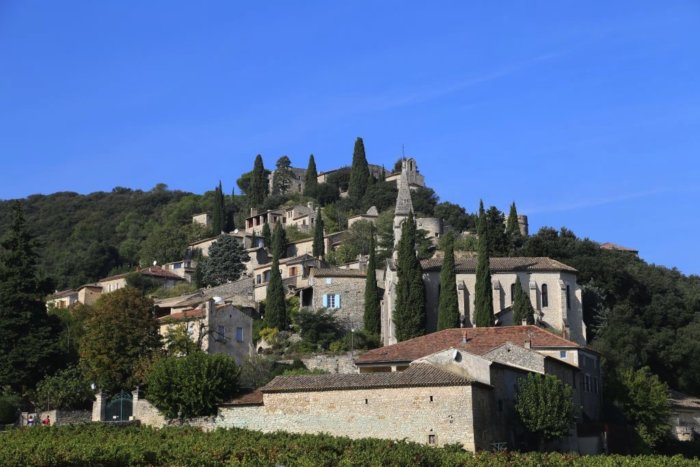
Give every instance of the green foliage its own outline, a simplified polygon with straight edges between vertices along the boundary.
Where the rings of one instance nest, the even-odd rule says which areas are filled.
[[[435,208],[438,202],[438,197],[433,189],[425,187],[419,187],[416,189],[411,191],[411,197],[414,211],[418,217],[433,217]]]
[[[33,244],[33,240],[27,229],[21,205],[17,202],[14,207],[14,218],[0,245],[0,387],[9,387],[15,392],[22,393],[34,387],[42,376],[64,365],[66,356],[62,350],[60,342],[60,321],[56,316],[47,314],[43,299],[49,288],[48,283],[37,276],[37,259]]]
[[[316,190],[315,198],[321,206],[326,206],[333,203],[337,202],[340,198],[340,194],[337,186],[329,183],[321,183],[317,185]]]
[[[213,415],[217,413],[217,405],[233,396],[237,390],[239,370],[233,358],[223,354],[216,354],[210,355],[203,352],[195,352],[183,357],[166,357],[155,363],[148,378],[148,389],[147,398],[152,403],[168,418],[178,418],[182,419],[200,416]]]
[[[222,234],[217,239],[209,248],[209,256],[201,261],[202,267],[202,284],[205,285],[217,286],[228,282],[238,280],[245,269],[243,262],[250,258],[247,253],[236,239],[230,235]]]
[[[543,440],[554,440],[568,435],[575,421],[576,414],[573,402],[573,389],[552,375],[538,375],[530,373],[527,378],[519,381],[515,408],[517,413],[527,430]]]
[[[265,248],[271,248],[272,244],[272,235],[271,231],[270,224],[266,222],[263,226],[262,229],[263,245],[264,243]]]
[[[515,284],[515,294],[512,306],[513,325],[520,325],[524,319],[528,324],[534,324],[534,309],[530,300],[529,295],[523,288],[518,275]]]
[[[272,255],[277,257],[278,259],[286,257],[288,243],[286,231],[282,226],[280,222],[276,222],[272,237],[271,242]]]
[[[486,211],[484,217],[480,216],[480,224],[482,218],[484,221],[484,226],[488,240],[488,248],[489,256],[504,256],[508,254],[510,247],[509,237],[506,235],[505,226],[505,218],[502,212],[493,205]]]
[[[468,214],[462,206],[448,202],[442,202],[435,205],[434,210],[434,216],[442,219],[447,226],[457,232],[462,232],[470,230],[475,230],[476,226],[476,216]]]
[[[265,311],[264,319],[269,327],[276,328],[281,331],[286,330],[289,322],[288,317],[285,299],[285,293],[279,268],[279,259],[277,255],[273,257],[270,275],[270,279],[267,287]]]
[[[396,291],[396,302],[393,316],[398,342],[425,334],[425,319],[424,287],[422,279],[422,270],[415,252],[416,246],[416,229],[413,216],[411,212],[402,227],[402,236],[398,247],[399,249],[397,265],[397,271],[398,281]]]
[[[668,386],[664,383],[646,367],[637,370],[625,369],[609,375],[609,393],[608,398],[613,400],[614,405],[620,409],[628,422],[635,430],[643,445],[640,450],[651,451],[667,436],[670,428],[669,422],[670,408],[668,397]]]
[[[167,298],[176,297],[193,293],[198,289],[194,283],[183,282],[172,286],[162,286],[157,289],[149,295],[153,298],[162,299]]]
[[[308,310],[301,310],[298,315],[297,322],[299,326],[302,339],[307,345],[314,350],[327,350],[332,342],[338,339],[342,334],[342,330],[335,317],[331,312],[325,309],[319,309],[314,311]]]
[[[290,188],[292,183],[293,173],[291,169],[291,162],[288,156],[282,156],[277,161],[275,170],[273,173],[273,181],[272,194],[277,195],[286,193]]]
[[[309,160],[305,176],[304,195],[315,198],[317,196],[318,180],[318,175],[314,157],[311,153]]]
[[[379,336],[381,332],[381,308],[379,290],[377,284],[377,277],[376,275],[377,265],[374,240],[374,235],[370,236],[370,246],[364,295],[364,312],[363,316],[364,328],[367,333]]]
[[[323,215],[319,206],[316,213],[316,220],[314,228],[314,232],[312,250],[312,255],[317,258],[323,258],[325,255],[324,226]]]
[[[193,323],[170,323],[163,337],[164,348],[169,356],[179,356],[188,355],[200,351],[202,347],[202,343],[207,331],[203,326],[193,326]]]
[[[349,186],[351,175],[351,167],[342,167],[328,174],[326,183],[334,188],[337,193],[342,192],[346,192],[349,190]]]
[[[127,287],[101,296],[85,320],[85,332],[80,343],[81,367],[87,379],[95,383],[99,388],[108,392],[115,392],[121,389],[131,388],[134,383],[133,376],[134,369],[140,358],[145,357],[160,347],[160,339],[158,335],[158,323],[155,317],[153,302],[136,289]]]
[[[481,327],[488,327],[494,325],[493,295],[489,261],[490,241],[486,218],[482,202],[480,206],[479,214],[478,233],[478,255],[476,271],[475,300],[475,309],[474,313],[476,326]]]
[[[456,284],[455,260],[454,255],[452,235],[447,234],[445,254],[440,276],[440,291],[438,309],[438,317],[437,330],[460,327],[460,317]]]
[[[339,210],[336,204],[330,204],[325,206],[322,212],[324,225],[326,234],[338,232],[345,230],[347,226],[347,215],[343,211]]]
[[[0,394],[0,425],[8,424],[12,424],[17,421],[20,410],[20,397],[14,393],[4,392]]]
[[[366,192],[370,175],[368,163],[366,158],[364,144],[362,138],[358,137],[355,141],[352,164],[348,189],[348,194],[350,199],[359,204]]]
[[[169,262],[181,260],[184,256],[189,243],[196,240],[196,233],[199,225],[192,224],[185,226],[167,224],[163,225],[148,223],[149,232],[141,244],[138,255],[140,264],[145,267],[150,265],[155,261],[159,264],[164,264]]]
[[[126,282],[129,287],[135,288],[139,290],[144,294],[148,294],[154,291],[160,287],[160,283],[152,278],[153,277],[146,276],[138,272],[132,272],[126,275]]]
[[[393,210],[388,210],[380,213],[376,223],[377,239],[377,244],[378,248],[377,255],[378,262],[383,264],[386,260],[392,256],[394,248],[394,238],[393,223],[394,215]]]
[[[224,198],[221,180],[216,188],[214,194],[214,204],[212,214],[212,232],[215,237],[223,233],[225,229],[226,217]]]
[[[363,198],[362,205],[363,210],[369,209],[371,206],[375,206],[379,212],[389,209],[393,209],[396,202],[398,190],[395,182],[378,181],[378,182],[368,186]]]
[[[249,186],[249,190],[247,192],[250,204],[253,207],[261,207],[268,193],[268,189],[267,174],[263,164],[262,156],[258,154],[255,159],[254,166],[250,179]]]
[[[78,367],[70,367],[51,376],[47,376],[38,383],[36,391],[36,402],[39,410],[52,410],[56,409],[65,410],[87,410],[91,409],[94,398],[94,393],[90,386],[90,382],[86,379]]]

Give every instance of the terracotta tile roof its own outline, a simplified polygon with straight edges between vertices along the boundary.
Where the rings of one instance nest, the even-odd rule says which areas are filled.
[[[414,387],[449,386],[459,386],[472,384],[472,380],[449,372],[428,364],[416,364],[401,372],[363,373],[295,376],[278,376],[260,390],[264,393],[318,391],[351,390],[385,388]]]
[[[638,253],[638,250],[627,247],[617,244],[611,242],[607,242],[600,244],[600,249],[612,250],[623,251],[635,253]]]
[[[185,280],[176,274],[162,268],[158,266],[153,266],[138,270],[142,275],[177,280]]]
[[[522,346],[530,339],[532,348],[581,348],[578,344],[560,337],[534,325],[526,326],[511,326],[480,328],[458,328],[448,329],[369,351],[354,360],[357,365],[380,363],[403,363],[412,361],[434,353],[452,348],[462,349],[473,354],[482,355],[507,342]],[[463,343],[463,336],[466,331],[467,342]]]
[[[366,271],[362,271],[357,269],[328,268],[314,268],[313,273],[315,277],[357,277],[362,278],[366,277]]]
[[[234,406],[257,405],[263,405],[263,394],[260,388],[252,391],[243,393],[236,396],[232,399],[220,405],[229,406]]]
[[[184,321],[186,320],[203,318],[206,314],[206,309],[201,308],[186,310],[169,314],[159,318],[159,322],[180,321]]]
[[[77,294],[77,291],[72,289],[66,289],[68,290],[58,291],[48,297],[49,300],[56,299],[58,299],[68,297],[72,295]]]
[[[553,259],[545,257],[495,257],[490,259],[490,268],[491,272],[499,272],[522,271],[532,272],[539,271],[563,271],[576,272],[576,269]],[[457,273],[476,273],[477,257],[470,257],[456,260],[455,268]],[[421,261],[421,265],[424,271],[431,271],[440,270],[443,262],[443,258],[433,258]]]

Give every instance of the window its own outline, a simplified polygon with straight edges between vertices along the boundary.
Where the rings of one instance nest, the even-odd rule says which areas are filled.
[[[261,284],[262,282],[262,278],[261,274],[257,274],[256,277],[256,282],[257,284]]]
[[[429,399],[431,403],[432,401],[433,403],[433,396],[431,395]]]
[[[339,309],[341,306],[340,294],[324,294],[323,297],[323,307],[331,309]]]
[[[542,307],[548,307],[548,289],[547,284],[543,284],[541,289]]]
[[[435,445],[436,443],[436,435],[434,434],[429,434],[428,437],[428,444],[431,445]]]
[[[561,350],[560,353],[560,358],[566,358],[567,356],[567,351],[565,350]]]
[[[237,327],[236,330],[236,341],[239,342],[243,342],[243,328],[241,327]]]
[[[225,339],[225,327],[222,325],[218,325],[217,328],[217,338],[221,339]]]
[[[513,283],[512,285],[511,283],[510,289],[511,303],[514,303],[515,291],[515,283]]]
[[[290,267],[289,269],[289,273],[288,273],[290,277],[296,276],[297,274],[297,268],[295,267]]]
[[[269,282],[270,278],[271,271],[268,270],[263,273],[263,281],[265,282]]]
[[[570,287],[568,284],[566,287],[566,307],[568,311],[570,308]]]

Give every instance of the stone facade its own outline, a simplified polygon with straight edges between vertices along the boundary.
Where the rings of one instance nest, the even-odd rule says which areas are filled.
[[[424,444],[446,445],[459,442],[467,450],[488,449],[492,439],[492,433],[489,427],[490,389],[481,385],[461,386],[394,388],[276,393],[264,393],[264,405],[242,407],[226,406],[220,408],[216,427],[233,427],[250,429],[264,432],[285,431],[293,433],[325,433],[353,438],[404,439]]]
[[[300,359],[308,370],[321,370],[333,374],[343,374],[358,373],[359,371],[358,367],[354,364],[353,358],[354,356],[350,353],[339,355],[325,355],[323,354]]]
[[[344,269],[312,269],[309,284],[313,289],[312,309],[326,308],[330,313],[334,314],[341,325],[346,330],[363,328],[364,304],[364,297],[366,278],[366,273],[358,270]]]

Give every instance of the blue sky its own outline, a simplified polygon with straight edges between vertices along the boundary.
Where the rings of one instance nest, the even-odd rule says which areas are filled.
[[[321,171],[350,163],[355,137],[363,136],[370,162],[391,166],[404,146],[442,200],[459,203],[474,212],[480,199],[505,210],[513,199],[532,226],[566,226],[580,235],[637,248],[644,260],[700,274],[700,250],[695,239],[700,228],[700,3],[696,1],[544,2],[396,2],[198,2],[76,1],[52,2],[0,0],[0,156],[2,163],[0,199],[23,197],[33,193],[110,191],[115,186],[149,189],[161,181],[171,188],[202,193],[222,180],[227,192],[260,152],[268,168],[282,155],[289,155],[295,166],[305,167],[312,152]]]

